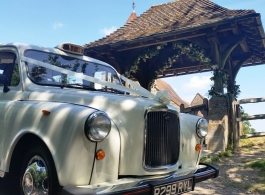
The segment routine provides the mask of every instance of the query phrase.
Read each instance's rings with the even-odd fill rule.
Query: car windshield
[[[62,68],[79,73],[105,81],[121,85],[120,80],[115,70],[108,66],[102,65],[97,63],[81,60],[77,58],[61,55],[39,51],[33,50],[28,50],[25,52],[25,56],[33,59],[53,65]],[[41,85],[52,85],[64,87],[73,87],[78,88],[99,90],[104,91],[117,92],[117,90],[111,89],[97,83],[95,83],[72,76],[53,70],[37,65],[33,63],[26,62],[27,69],[28,73],[28,77],[35,83]]]

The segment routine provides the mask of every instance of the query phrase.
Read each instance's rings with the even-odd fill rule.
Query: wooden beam
[[[259,62],[255,62],[255,64],[249,63],[242,64],[244,65],[242,67],[257,66],[260,65],[264,65],[265,63],[265,61],[261,61]]]
[[[219,41],[218,37],[216,33],[212,33],[214,34],[208,34],[207,38],[211,46],[211,54],[210,54],[214,64],[215,64],[219,65],[220,61],[220,52]]]
[[[248,46],[247,45],[246,41],[242,41],[241,43],[240,41],[240,45],[241,47],[244,52],[248,52],[249,50]]]
[[[208,42],[202,38],[200,37],[194,37],[196,38],[187,39],[190,41],[194,43],[202,48],[207,49],[205,48],[210,49],[210,45],[209,42]]]
[[[188,35],[186,34],[176,35],[172,37],[168,37],[164,39],[161,39],[161,41],[155,41],[157,42],[151,41],[142,42],[142,45],[140,45],[137,43],[129,45],[128,44],[126,48],[125,46],[119,49],[116,50],[118,51],[122,51],[135,49],[145,47],[161,44],[165,43],[172,42],[180,40],[187,39],[195,37],[199,37],[205,35],[205,33],[200,33],[202,34]]]
[[[265,132],[254,132],[256,133],[252,133],[246,134],[241,136],[240,138],[245,138],[256,137],[260,137],[265,136]]]
[[[265,114],[258,114],[260,115],[255,115],[243,117],[240,118],[242,119],[238,121],[241,121],[250,120],[265,119]]]
[[[238,61],[242,60],[246,60],[245,61],[253,56],[253,53],[251,52],[245,52],[247,53],[242,53],[239,55],[230,55],[231,60],[233,61],[237,61],[238,59]]]
[[[264,102],[265,102],[265,97],[261,97],[263,98],[252,98],[242,99],[236,102],[239,104],[253,103]]]
[[[229,35],[231,36],[220,37],[219,40],[221,44],[231,44],[240,42],[244,40],[245,40],[245,36],[241,35]]]
[[[238,26],[236,22],[235,22],[231,24],[233,28],[232,27],[232,32],[237,35],[241,33],[240,32]]]
[[[165,78],[177,76],[187,75],[201,73],[212,71],[213,70],[202,70],[199,72],[200,71],[188,72],[182,72],[180,73],[172,72],[168,74],[158,75],[158,78]]]
[[[127,48],[119,48],[119,46],[117,42],[114,47],[118,49],[115,49],[118,51],[129,50],[133,49],[138,48],[155,45],[158,44],[171,42],[179,40],[195,38],[201,37],[213,31],[217,33],[218,32],[230,31],[235,27],[231,26],[231,23],[228,23],[224,24],[218,24],[215,30],[210,26],[206,28],[202,29],[195,30],[185,31],[184,29],[183,33],[175,32],[168,33],[164,35],[160,36],[161,35],[150,36],[144,39],[143,45],[139,45],[137,44],[138,42],[137,40],[133,40],[134,43],[128,43],[132,41],[129,41],[126,45],[127,45]],[[155,42],[152,40],[157,39],[158,36],[161,41]],[[123,46],[125,45],[124,43]]]
[[[248,52],[249,50],[249,49],[246,42],[246,38],[245,36],[244,41],[240,42],[240,45],[242,49],[244,52]],[[235,35],[239,35],[240,33],[240,31],[238,26],[236,22],[233,24],[234,29],[233,27],[232,31]]]
[[[182,109],[181,107],[181,112],[184,113],[189,113],[193,111],[198,111],[204,109],[208,109],[207,105],[203,104],[199,105],[198,105],[191,107],[184,108],[184,104],[183,107]]]
[[[241,67],[242,67],[246,60],[244,59],[242,60],[241,60],[238,62],[237,63],[233,68],[232,66],[232,75],[231,75],[234,82],[236,79],[236,77]]]
[[[167,74],[173,72],[179,73],[180,72],[184,72],[197,71],[201,71],[205,69],[209,70],[210,72],[211,68],[207,65],[198,65],[196,66],[190,66],[175,68],[174,67],[166,70],[162,73],[165,74]]]
[[[237,42],[233,43],[228,46],[227,47],[221,54],[220,60],[220,64],[217,64],[222,68],[224,67],[226,62],[228,58],[232,52],[237,46],[237,45],[240,43]]]

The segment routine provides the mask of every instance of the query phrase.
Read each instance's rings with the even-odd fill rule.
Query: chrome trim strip
[[[136,190],[143,187],[150,187],[148,184],[151,182],[162,181],[175,178],[182,177],[182,176],[193,177],[192,170],[192,172],[186,172],[179,174],[175,172],[172,173],[168,173],[164,175],[152,176],[148,176],[136,178],[125,178],[112,181],[89,185],[81,186],[65,186],[63,189],[62,195],[69,195],[71,193],[66,192],[68,190],[63,190],[71,187],[79,190],[74,191],[79,193],[78,194],[86,195],[90,194],[90,189],[94,192],[99,195],[102,194],[114,194],[125,190],[129,190],[131,191]],[[85,191],[81,192],[80,188]]]
[[[4,171],[0,171],[0,176],[2,179],[5,175],[5,172]]]
[[[161,105],[159,106],[152,106],[148,108],[147,109],[145,115],[145,121],[144,138],[143,156],[142,166],[143,165],[144,170],[149,171],[166,170],[172,169],[179,166],[179,162],[178,161],[175,165],[169,166],[161,166],[157,168],[148,168],[145,163],[146,144],[147,134],[147,115],[149,112],[160,111],[164,111],[174,113],[176,114],[179,119],[179,112],[173,106],[167,105]],[[180,150],[180,146],[179,149]],[[180,153],[180,151],[178,152]]]

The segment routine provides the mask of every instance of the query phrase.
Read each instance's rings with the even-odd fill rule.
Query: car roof
[[[14,42],[15,43],[11,43],[1,44],[0,42],[0,47],[14,47],[18,49],[19,55],[24,55],[24,52],[27,50],[32,49],[30,50],[35,50],[47,52],[54,53],[56,54],[69,56],[74,57],[79,59],[88,61],[104,65],[109,66],[113,68],[112,66],[102,61],[92,58],[88,56],[81,55],[77,55],[70,52],[66,52],[61,50],[57,48],[55,48],[39,46],[31,44],[20,43]]]

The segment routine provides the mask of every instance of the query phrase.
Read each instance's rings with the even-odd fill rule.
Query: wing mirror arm
[[[9,91],[11,90],[9,89],[8,86],[7,82],[8,84],[8,80],[7,76],[6,76],[2,74],[0,74],[0,85],[1,83],[4,87],[3,88],[3,92],[6,93]]]

